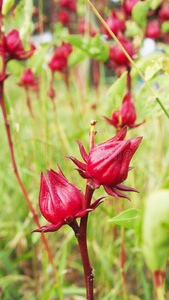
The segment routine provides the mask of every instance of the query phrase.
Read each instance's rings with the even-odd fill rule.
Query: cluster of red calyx
[[[128,140],[124,140],[128,129],[125,126],[117,135],[110,139],[93,147],[88,156],[80,141],[77,141],[79,146],[82,157],[85,162],[84,164],[73,157],[69,157],[77,166],[80,175],[85,179],[89,179],[91,188],[95,189],[103,185],[106,193],[118,199],[119,197],[126,198],[130,200],[129,196],[123,193],[124,191],[131,192],[138,192],[136,189],[122,185],[123,181],[127,179],[128,173],[133,167],[128,167],[133,156],[140,144],[142,139],[141,137],[133,138]],[[43,226],[39,229],[34,230],[33,232],[44,232],[55,231],[65,224],[71,225],[76,218],[83,217],[93,210],[102,202],[103,197],[98,199],[86,209],[83,209],[84,194],[76,187],[70,183],[68,181],[62,172],[58,165],[58,173],[52,170],[48,171],[47,170],[48,180],[42,172],[41,176],[41,180],[39,198],[39,204],[41,212],[45,219],[51,223]]]
[[[153,39],[156,39],[169,43],[168,37],[168,33],[164,33],[161,31],[161,27],[162,25],[165,21],[169,21],[169,2],[167,1],[163,1],[160,7],[159,9],[159,7],[155,10],[154,11],[150,11],[150,13],[148,16],[148,21],[146,29],[146,37]]]
[[[82,21],[79,26],[78,28],[78,32],[83,35],[83,33],[84,35],[87,31],[91,37],[93,37],[98,33],[97,28],[96,30],[90,22],[88,23],[87,23],[84,21]]]
[[[62,42],[62,44],[61,46],[56,48],[53,56],[48,64],[48,65],[52,71],[53,72],[58,71],[62,72],[67,67],[68,57],[72,51],[72,46],[71,44]]]
[[[138,127],[139,126],[145,122],[145,121],[142,122],[138,124],[135,124],[136,118],[136,112],[134,102],[132,97],[130,93],[129,92],[124,96],[121,107],[119,111],[115,110],[112,115],[112,118],[110,119],[106,117],[104,117],[105,121],[111,125],[115,127],[117,132],[126,125],[130,128]]]
[[[69,24],[71,20],[71,12],[76,12],[76,7],[77,5],[75,0],[59,0],[58,5],[59,5],[59,9],[57,13],[57,20],[65,26]]]
[[[0,52],[4,51],[5,53],[5,61],[8,62],[8,61],[13,59],[20,60],[25,60],[32,56],[34,51],[32,48],[29,50],[25,50],[22,42],[20,38],[19,31],[15,29],[13,29],[4,37],[3,46],[1,43],[0,48]]]
[[[120,47],[116,42],[113,46],[110,46],[109,59],[113,62],[115,67],[117,66],[117,67],[121,65],[130,65],[130,63],[128,59]],[[135,54],[133,46],[129,39],[128,39],[123,36],[119,37],[119,39],[121,44],[130,56],[132,59],[134,54]]]

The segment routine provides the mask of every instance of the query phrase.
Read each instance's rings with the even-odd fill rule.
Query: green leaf
[[[12,7],[14,5],[15,1],[16,0],[3,0],[2,10],[2,14],[5,16]]]
[[[161,26],[161,28],[162,32],[167,33],[165,32],[169,32],[169,21],[165,21]]]
[[[109,48],[108,44],[104,41],[100,35],[98,33],[95,37],[83,36],[75,34],[73,35],[63,36],[63,39],[68,42],[75,46],[81,50],[89,56],[97,60],[101,61],[105,61],[108,59],[109,55]]]
[[[79,49],[74,46],[72,53],[69,55],[68,60],[68,65],[71,66],[69,67],[74,66],[81,62],[88,57],[86,53]]]
[[[127,36],[134,37],[138,35],[140,35],[141,31],[141,29],[136,22],[132,20],[127,20],[125,24],[126,24],[126,30],[125,32]]]
[[[41,71],[43,69],[43,65],[45,61],[45,55],[48,50],[49,50],[50,46],[49,44],[45,45],[41,45],[41,47],[35,51],[33,56],[27,61],[27,68],[32,68],[34,71],[35,75],[38,75]]]
[[[169,252],[169,240],[168,236],[169,220],[169,190],[160,190],[151,194],[146,200],[142,222],[142,247],[144,256],[147,264],[151,271],[158,270],[162,270],[167,261],[168,256]]]
[[[116,107],[117,108],[119,107],[124,96],[126,92],[126,85],[127,75],[127,71],[123,73],[120,78],[119,78],[113,83],[109,89],[108,88],[107,95],[108,99],[111,106],[111,109]]]
[[[146,24],[146,18],[149,8],[149,3],[147,2],[138,2],[134,7],[132,11],[132,16],[133,20],[135,20],[137,24],[141,26]]]
[[[133,208],[129,209],[128,209],[122,212],[116,216],[109,220],[109,222],[113,222],[115,224],[120,225],[118,226],[123,226],[130,229],[134,229],[135,227],[136,222],[140,217],[140,210]]]
[[[154,10],[154,9],[158,9],[156,8],[161,4],[163,0],[149,0],[150,8]]]
[[[5,92],[4,97],[5,106],[7,114],[8,115],[10,115],[10,106],[7,98],[7,94]]]
[[[169,73],[169,58],[165,57],[161,57],[163,58],[160,58],[156,60],[151,61],[149,66],[146,68],[145,72],[145,76],[146,80],[149,80],[156,74],[160,71],[164,71],[168,73]]]

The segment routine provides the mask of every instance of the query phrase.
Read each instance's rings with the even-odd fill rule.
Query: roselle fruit
[[[106,23],[114,34],[116,35],[119,31],[123,32],[125,29],[125,24],[124,20],[122,20],[118,17],[116,12],[112,12],[112,16],[111,16],[106,19]],[[109,32],[108,32],[106,28],[104,29],[106,34],[107,34],[110,39],[111,37],[111,36]]]
[[[111,125],[113,125],[117,130],[118,131],[126,125],[130,128],[138,127],[139,126],[145,122],[143,121],[142,123],[136,124],[135,123],[137,115],[136,116],[136,111],[133,99],[130,93],[128,92],[124,97],[122,103],[122,105],[119,111],[115,110],[112,115],[112,118],[110,119],[106,117],[104,117],[105,121]]]
[[[76,11],[76,5],[77,7],[76,2],[75,0],[60,0],[59,3],[60,6],[68,9],[72,11]]]
[[[63,71],[63,69],[67,67],[67,62],[69,54],[72,52],[72,48],[71,44],[62,42],[62,44],[61,46],[56,48],[53,56],[48,64],[48,65],[53,72],[58,71]]]
[[[55,231],[65,224],[71,224],[76,218],[83,217],[93,210],[102,202],[101,198],[95,201],[90,207],[86,209],[82,209],[82,203],[84,199],[83,193],[76,187],[72,184],[68,182],[68,181],[62,172],[58,165],[58,173],[53,170],[47,170],[48,179],[45,174],[41,172],[41,177],[39,197],[39,204],[40,210],[45,219],[51,223],[46,225],[39,229],[34,230],[33,232],[44,232]]]
[[[124,5],[125,9],[128,14],[131,14],[134,7],[140,0],[126,0],[124,3]]]
[[[8,61],[12,59],[23,60],[27,59],[32,56],[32,55],[34,51],[33,49],[27,50],[25,50],[22,42],[20,38],[19,31],[15,29],[12,29],[7,35],[4,40],[4,45],[1,45],[1,47],[4,47],[5,53],[5,57],[6,61]]]
[[[57,14],[57,18],[58,22],[59,22],[63,25],[66,25],[70,23],[70,13],[68,11],[64,10],[59,10]]]
[[[130,200],[130,198],[126,195],[120,191],[131,191],[138,192],[134,189],[120,184],[127,178],[129,169],[129,164],[135,152],[139,146],[141,142],[142,138],[141,137],[124,140],[127,132],[127,127],[123,127],[123,129],[118,132],[116,136],[108,140],[93,147],[91,151],[87,154],[83,146],[80,141],[77,141],[79,145],[80,150],[82,157],[87,164],[82,163],[72,156],[67,156],[79,167],[76,169],[83,178],[90,179],[90,183],[93,188],[98,188],[102,185],[107,193],[113,196],[117,199],[121,196]]]
[[[158,38],[160,37],[161,33],[160,25],[157,20],[153,20],[153,21],[148,22],[146,29],[146,37],[151,38],[153,39]]]
[[[128,60],[128,59],[118,44],[114,44],[113,46],[110,46],[109,57],[110,60],[114,62],[118,65],[123,65],[123,64],[127,65],[131,63]],[[134,54],[134,49],[132,44],[128,39],[123,36],[122,36],[118,38],[120,42],[124,48],[130,56],[132,58],[135,53]]]
[[[160,21],[165,21],[169,20],[169,3],[167,3],[163,2],[162,6],[159,11],[159,15],[158,13],[160,19],[162,20]]]
[[[35,77],[33,72],[30,67],[28,70],[24,70],[24,71],[20,79],[21,83],[23,83],[25,85],[34,85],[35,83]]]

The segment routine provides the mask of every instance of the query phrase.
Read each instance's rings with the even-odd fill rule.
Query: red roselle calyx
[[[64,10],[59,10],[57,14],[57,15],[58,23],[59,21],[62,25],[66,25],[70,23],[70,13],[68,11]]]
[[[122,31],[122,33],[125,29],[125,24],[124,20],[122,20],[118,17],[116,12],[112,12],[112,16],[108,17],[106,21],[107,24],[111,30],[115,35],[120,31]],[[104,28],[105,32],[108,36],[110,38],[112,38],[110,34],[107,30],[108,29]]]
[[[62,7],[66,8],[71,11],[76,11],[76,5],[77,7],[76,2],[75,0],[59,0],[59,5]]]
[[[169,20],[169,3],[165,3],[165,1],[164,1],[160,10],[159,11],[159,16],[161,20],[161,21],[165,21]]]
[[[20,85],[26,85],[24,86],[33,85],[35,84],[35,77],[33,72],[30,67],[28,70],[24,70],[22,75],[20,79]]]
[[[151,38],[153,39],[158,38],[160,37],[161,33],[160,25],[157,20],[154,20],[152,21],[147,24],[146,31],[146,37]]]
[[[116,128],[117,130],[118,131],[126,125],[130,128],[138,127],[139,126],[145,122],[146,121],[141,122],[143,123],[135,124],[136,118],[136,112],[134,102],[132,97],[130,93],[129,92],[124,96],[121,108],[119,111],[115,110],[112,115],[112,118],[110,119],[106,117],[104,117],[105,121]]]
[[[4,47],[5,54],[5,58],[6,62],[12,59],[23,60],[25,60],[32,56],[33,52],[33,49],[27,50],[25,50],[22,42],[20,38],[19,31],[15,29],[12,29],[4,39],[4,45],[1,44],[0,46],[1,48]],[[0,51],[1,53],[1,49]]]
[[[125,9],[127,13],[131,14],[132,11],[134,7],[140,0],[126,0],[124,4]]]
[[[62,42],[62,44],[61,46],[56,48],[53,56],[48,64],[48,65],[53,72],[57,71],[61,71],[61,72],[67,67],[67,63],[68,57],[72,51],[72,47],[71,44]]]
[[[84,199],[83,193],[76,187],[72,184],[68,182],[68,181],[62,172],[58,165],[58,173],[52,170],[47,171],[48,177],[48,181],[43,172],[41,175],[41,180],[39,198],[39,204],[40,210],[45,219],[51,223],[44,226],[40,229],[33,230],[33,232],[51,232],[57,230],[65,224],[71,224],[77,218],[86,216],[89,212],[94,210],[102,201],[101,199],[96,200],[90,207],[84,210],[82,208],[82,203]]]
[[[97,145],[92,148],[88,156],[80,141],[77,141],[79,145],[80,150],[82,157],[87,164],[82,163],[72,156],[67,156],[79,167],[75,170],[78,170],[80,175],[84,178],[93,180],[92,187],[96,189],[102,184],[104,188],[108,194],[114,196],[117,200],[120,196],[129,199],[128,195],[122,193],[121,191],[129,191],[138,192],[134,189],[120,184],[127,178],[128,172],[131,168],[129,168],[129,164],[142,139],[141,137],[124,140],[127,132],[127,127],[125,127],[119,131],[117,135],[111,139]]]
[[[127,65],[131,64],[130,63],[128,59],[118,44],[114,44],[114,45],[110,47],[109,57],[111,61],[112,61],[118,65],[123,65],[123,64]],[[131,42],[126,38],[122,36],[123,37],[119,37],[119,40],[122,45],[127,52],[130,56],[132,58],[135,53],[134,52],[133,46]]]

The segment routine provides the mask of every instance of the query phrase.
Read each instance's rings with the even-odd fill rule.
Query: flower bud
[[[162,6],[159,11],[159,16],[162,21],[168,21],[169,19],[169,3],[167,3],[163,2]]]
[[[68,9],[72,11],[76,11],[76,1],[74,0],[60,0],[59,3],[60,6]]]

